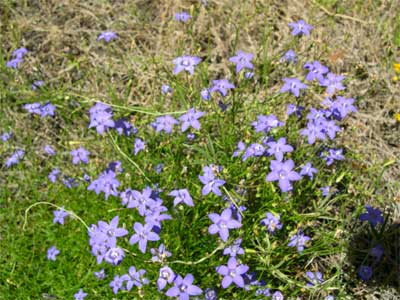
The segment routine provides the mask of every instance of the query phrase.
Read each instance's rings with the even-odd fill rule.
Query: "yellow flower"
[[[396,73],[400,73],[400,63],[396,63],[398,64],[393,64],[394,69]]]
[[[395,113],[394,116],[395,119],[399,122],[400,122],[400,113]]]

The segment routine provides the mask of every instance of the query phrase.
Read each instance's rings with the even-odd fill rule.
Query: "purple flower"
[[[318,272],[312,272],[308,271],[307,273],[306,271],[306,276],[307,276],[310,282],[307,283],[307,286],[311,287],[316,285],[321,284],[324,282],[322,273],[317,271]]]
[[[217,294],[216,290],[211,288],[207,288],[205,291],[204,296],[205,296],[205,300],[217,300]]]
[[[131,290],[133,286],[140,288],[144,285],[142,284],[147,284],[149,283],[148,279],[143,277],[146,272],[144,269],[139,269],[141,270],[136,271],[136,268],[132,265],[129,269],[129,273],[122,276],[121,279],[122,280],[126,281],[126,288],[129,292]]]
[[[208,229],[208,232],[212,235],[219,233],[220,238],[225,242],[226,242],[229,236],[229,229],[233,229],[240,228],[242,225],[239,221],[232,219],[232,210],[229,208],[225,208],[221,214],[221,215],[214,213],[207,214],[210,219],[214,224],[210,225]]]
[[[322,103],[326,105],[329,107],[331,113],[336,119],[341,120],[347,116],[347,114],[352,113],[350,112],[356,113],[357,111],[356,107],[353,104],[355,99],[351,98],[346,98],[341,96],[337,96],[335,101],[330,101],[329,97]]]
[[[272,234],[273,233],[274,233],[276,229],[280,229],[279,230],[282,228],[282,224],[280,222],[280,216],[279,214],[276,216],[273,214],[269,212],[266,213],[266,218],[262,219],[260,223],[266,226],[268,231]]]
[[[25,153],[25,151],[20,149],[18,150],[16,150],[11,156],[7,158],[5,164],[6,168],[9,168],[10,166],[18,164],[21,158],[22,159],[24,157]]]
[[[91,128],[96,127],[96,131],[100,134],[103,135],[105,131],[106,131],[110,128],[112,128],[115,126],[115,122],[112,119],[112,110],[110,106],[102,103],[97,103],[91,107],[89,111],[90,115],[90,123],[88,128]]]
[[[166,95],[165,94],[171,93],[173,92],[172,88],[168,85],[164,84],[166,85],[162,85],[162,86],[161,90],[162,94]]]
[[[49,173],[48,178],[51,182],[55,183],[56,182],[58,177],[60,173],[60,170],[57,168],[54,169]]]
[[[88,190],[94,190],[97,195],[101,193],[102,192],[104,192],[106,200],[108,199],[109,195],[118,196],[118,193],[117,188],[119,187],[120,183],[116,177],[116,173],[112,171],[106,171],[102,173],[101,173],[99,177],[91,182],[87,189]]]
[[[125,256],[125,254],[122,248],[116,247],[112,247],[105,253],[104,260],[108,263],[112,264],[113,265],[117,265],[122,261]]]
[[[100,280],[103,280],[106,276],[105,271],[106,270],[102,269],[98,272],[94,272],[95,277]]]
[[[114,122],[114,127],[118,134],[121,135],[129,136],[132,134],[133,134],[137,133],[137,129],[130,124],[125,118],[120,118]]]
[[[202,90],[200,94],[202,99],[206,101],[209,101],[211,97],[211,95],[209,89],[205,88],[203,89]]]
[[[56,151],[49,145],[45,145],[43,149],[45,153],[46,152],[49,155],[53,156],[56,155]]]
[[[72,162],[75,166],[76,165],[80,162],[86,163],[87,165],[89,160],[88,155],[91,153],[84,148],[85,147],[80,147],[80,148],[73,150],[70,153],[72,157]]]
[[[185,23],[189,21],[188,20],[192,18],[192,16],[186,12],[179,12],[181,13],[176,13],[174,16],[175,20],[178,21]]]
[[[199,130],[200,128],[200,124],[198,120],[198,119],[204,115],[204,112],[198,111],[197,112],[194,108],[190,108],[187,113],[181,116],[179,119],[182,123],[182,126],[181,131],[184,132],[190,127],[195,128],[193,129]]]
[[[258,115],[257,117],[257,121],[252,122],[252,126],[253,126],[256,132],[260,132],[267,133],[273,128],[284,126],[284,122],[279,121],[275,115]]]
[[[236,66],[236,73],[238,73],[243,69],[250,69],[250,70],[254,69],[254,67],[251,61],[253,59],[254,55],[255,54],[249,53],[244,52],[240,50],[238,52],[237,50],[236,56],[231,57],[230,56],[229,61],[234,63]]]
[[[137,138],[135,139],[134,148],[134,154],[136,155],[141,151],[145,149],[145,145],[144,141],[139,138]]]
[[[322,191],[322,195],[325,197],[329,195],[331,187],[329,186],[323,186],[325,187],[321,187],[320,190]]]
[[[132,235],[129,241],[131,245],[138,243],[139,244],[139,248],[142,253],[145,253],[148,241],[156,241],[160,239],[160,237],[155,233],[151,231],[153,226],[150,224],[145,224],[144,227],[141,223],[137,222],[136,221],[133,227],[136,233]]]
[[[275,291],[272,295],[272,300],[284,300],[284,298],[283,294],[279,291]]]
[[[358,272],[357,272],[359,276],[363,281],[367,281],[372,277],[373,273],[372,267],[363,265],[359,267]]]
[[[375,208],[369,205],[366,205],[365,208],[368,211],[365,213],[361,214],[359,218],[361,222],[362,221],[368,221],[374,228],[378,223],[382,224],[384,223],[384,219],[382,215],[382,213],[379,208]]]
[[[329,70],[326,66],[320,65],[322,64],[318,61],[313,61],[315,62],[307,62],[303,67],[309,71],[305,79],[309,81],[316,79],[321,83],[324,81],[324,74],[328,73],[330,71]]]
[[[194,206],[192,198],[189,193],[187,189],[182,189],[178,190],[174,190],[172,191],[167,195],[173,196],[175,197],[174,202],[174,206],[178,205],[179,203],[183,202],[189,206]]]
[[[278,161],[282,161],[283,159],[283,154],[287,152],[291,152],[293,151],[293,147],[287,144],[286,143],[286,138],[282,137],[277,142],[271,141],[273,142],[268,142],[267,145],[269,148],[266,152],[270,155],[275,155],[275,157]]]
[[[138,211],[141,216],[145,216],[150,208],[155,206],[156,202],[155,200],[151,198],[152,194],[152,192],[151,188],[147,188],[143,189],[142,193],[138,191],[134,190],[133,191],[129,189],[124,192],[126,193],[120,196],[123,200],[123,205],[126,205],[128,209],[129,208],[137,208]]]
[[[109,42],[112,40],[116,39],[117,38],[117,34],[115,32],[111,31],[106,31],[104,32],[103,32],[98,36],[97,41],[104,40],[108,43]]]
[[[296,63],[297,59],[296,58],[296,53],[291,49],[289,50],[282,56],[280,60],[283,62],[294,63]]]
[[[307,136],[308,145],[309,144],[314,144],[317,139],[321,140],[325,140],[326,138],[326,136],[324,132],[323,133],[323,128],[318,124],[312,121],[311,121],[307,123],[307,128],[305,128],[300,131],[300,135],[303,136]]]
[[[250,144],[248,148],[245,151],[245,152],[242,157],[242,161],[246,161],[248,158],[253,157],[259,157],[264,155],[265,151],[265,149],[263,145],[256,143],[252,143],[254,144]]]
[[[98,224],[98,229],[103,232],[106,236],[105,237],[105,241],[109,247],[115,247],[117,242],[117,237],[122,237],[128,234],[128,231],[124,228],[118,228],[119,218],[119,216],[115,216],[110,222],[110,224],[107,223],[103,221],[99,221]]]
[[[55,106],[53,105],[49,102],[48,102],[43,105],[42,105],[40,109],[40,113],[41,117],[52,116],[56,115],[55,114]]]
[[[336,134],[336,133],[341,131],[341,127],[337,126],[335,121],[333,120],[326,120],[325,118],[321,118],[319,122],[319,126],[321,127],[321,131],[324,133],[332,140],[335,138]]]
[[[42,105],[40,103],[36,102],[34,103],[25,104],[23,107],[27,112],[35,114],[41,114],[41,109]]]
[[[166,293],[167,296],[172,297],[179,297],[180,300],[189,300],[190,295],[191,296],[196,296],[201,294],[202,290],[198,287],[192,284],[194,280],[194,278],[192,274],[187,274],[184,279],[179,275],[176,276],[174,280],[174,287],[171,287]]]
[[[244,143],[241,141],[239,141],[237,145],[237,147],[234,152],[233,155],[233,157],[238,157],[241,153],[245,151],[246,147],[245,143]]]
[[[36,81],[34,81],[31,86],[32,90],[36,90],[42,86],[44,85],[44,81],[40,80]]]
[[[157,281],[158,292],[164,289],[168,282],[168,284],[170,284],[172,283],[175,277],[175,275],[172,269],[167,266],[163,267],[159,270],[159,277]]]
[[[282,93],[289,91],[296,97],[299,97],[300,93],[300,89],[305,89],[308,87],[307,85],[302,83],[299,79],[295,78],[284,78],[285,83],[284,84],[280,90],[281,94]]]
[[[109,286],[113,289],[113,293],[116,294],[117,294],[119,290],[123,288],[123,285],[124,281],[120,276],[116,275],[113,280],[114,281],[110,282]]]
[[[14,50],[12,54],[13,58],[22,59],[24,55],[28,53],[28,50],[26,48],[22,47],[20,48],[19,48],[15,50]]]
[[[165,261],[168,256],[169,258],[172,254],[169,251],[165,249],[165,245],[162,242],[158,248],[158,249],[151,248],[150,251],[152,255],[153,255],[151,260],[154,262],[159,262],[161,263]]]
[[[50,247],[47,251],[47,259],[50,260],[54,261],[56,260],[56,256],[61,252],[54,246]]]
[[[165,131],[167,133],[171,133],[173,129],[174,125],[178,124],[179,123],[176,119],[169,115],[165,115],[167,116],[161,116],[156,118],[156,120],[152,125],[156,131],[157,132]]]
[[[302,106],[297,106],[293,104],[288,104],[287,107],[287,115],[289,116],[293,114],[297,114],[295,115],[300,119],[302,116],[302,112],[304,109],[304,107]]]
[[[279,181],[279,186],[282,192],[287,192],[293,189],[292,188],[291,181],[297,181],[301,179],[301,176],[297,172],[293,171],[294,165],[293,160],[281,161],[272,160],[270,167],[271,171],[266,177],[266,181]]]
[[[333,93],[337,90],[343,90],[346,88],[342,85],[342,81],[345,77],[341,75],[337,75],[333,73],[328,73],[325,79],[320,83],[321,85],[322,86],[327,87],[326,93],[327,91],[328,95],[330,95],[335,94]]]
[[[18,66],[22,61],[22,59],[18,58],[14,58],[16,59],[12,59],[6,63],[6,66],[10,68],[16,69]]]
[[[202,189],[202,194],[203,196],[207,195],[211,192],[218,196],[221,196],[222,194],[219,188],[219,187],[224,185],[226,181],[216,178],[212,169],[206,165],[203,169],[203,175],[200,175],[199,178],[200,180],[204,185]]]
[[[221,95],[225,97],[226,96],[229,89],[234,89],[235,87],[234,85],[227,80],[226,79],[222,79],[220,80],[213,80],[213,85],[210,89],[209,91],[211,92],[215,92],[218,91]]]
[[[3,133],[0,137],[0,139],[4,142],[8,141],[12,136],[14,134],[10,133],[4,132],[6,133]]]
[[[292,22],[288,24],[291,28],[292,30],[291,34],[294,36],[301,35],[310,35],[310,31],[314,28],[312,26],[308,24],[303,20],[300,20],[296,22]]]
[[[297,233],[290,237],[290,241],[288,244],[289,247],[296,247],[298,252],[301,253],[304,249],[306,242],[310,240],[310,237],[304,235],[304,234],[300,229]]]
[[[235,257],[239,254],[240,255],[245,253],[243,248],[240,247],[241,243],[242,243],[242,239],[236,239],[233,244],[228,247],[224,249],[223,254],[224,255],[230,255],[231,257]]]
[[[186,71],[190,73],[192,76],[194,73],[194,67],[201,62],[201,58],[194,56],[189,56],[185,55],[185,56],[178,57],[173,60],[174,65],[175,63],[175,69],[174,67],[173,74],[175,75],[181,72],[182,71]]]
[[[314,175],[314,173],[317,173],[317,169],[313,168],[311,163],[309,162],[302,166],[301,172],[300,170],[300,175],[304,176],[308,176],[311,179],[313,179]]]
[[[62,206],[60,210],[54,210],[53,212],[54,216],[53,223],[58,223],[62,225],[64,225],[64,218],[70,215],[69,214],[69,213],[64,210],[64,206]]]
[[[152,225],[153,226],[153,230],[159,233],[162,223],[161,225],[161,221],[173,219],[172,218],[171,216],[167,214],[163,214],[164,211],[165,213],[168,209],[164,206],[162,204],[162,200],[158,198],[157,199],[157,200],[153,206],[146,212],[145,221],[147,223]]]
[[[338,149],[332,148],[334,149],[329,149],[328,152],[323,152],[321,155],[324,159],[326,162],[327,166],[329,166],[333,164],[335,162],[333,161],[344,160],[343,151],[342,149]]]
[[[238,263],[235,257],[230,257],[228,261],[227,266],[223,265],[217,267],[216,270],[220,275],[224,276],[224,277],[221,284],[223,288],[227,288],[229,286],[234,282],[237,286],[243,288],[245,284],[244,281],[243,274],[247,272],[249,268],[247,265],[238,265]]]
[[[76,293],[74,295],[74,299],[77,300],[82,300],[87,297],[88,294],[83,292],[83,290],[81,289]]]

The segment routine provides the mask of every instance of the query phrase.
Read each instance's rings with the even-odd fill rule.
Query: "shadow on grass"
[[[391,222],[386,219],[385,222],[374,227],[370,223],[366,223],[355,229],[349,245],[348,254],[349,262],[356,272],[358,277],[368,286],[372,288],[393,288],[400,291],[400,222]]]

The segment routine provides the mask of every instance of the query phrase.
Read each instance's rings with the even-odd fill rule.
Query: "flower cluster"
[[[123,249],[117,246],[117,238],[122,237],[128,234],[128,232],[126,229],[118,227],[119,220],[119,216],[115,216],[109,224],[103,221],[98,221],[97,225],[92,224],[88,232],[90,238],[89,242],[91,249],[92,254],[96,256],[97,262],[99,265],[103,260],[113,265],[117,265],[121,262],[125,255]]]
[[[20,149],[17,149],[12,155],[6,159],[5,166],[8,168],[19,163],[20,159],[22,159],[24,157],[25,153],[25,151]]]
[[[8,61],[6,65],[7,67],[16,69],[18,66],[23,60],[24,55],[28,53],[28,51],[26,48],[22,47],[20,48],[15,50],[12,54],[12,59],[9,61]]]
[[[116,177],[116,173],[110,170],[106,170],[105,172],[101,173],[97,179],[93,180],[87,188],[89,190],[94,190],[97,195],[103,192],[105,196],[106,201],[110,195],[117,196],[118,196],[118,192],[117,188],[119,187],[120,183],[118,179]]]
[[[24,105],[24,109],[30,113],[39,115],[42,117],[51,116],[52,118],[55,114],[55,107],[56,106],[52,105],[49,101],[44,104],[42,104],[38,102],[33,103]]]
[[[112,128],[116,125],[112,118],[112,110],[110,106],[102,103],[98,102],[90,108],[89,112],[90,114],[90,121],[89,128],[91,128],[95,127],[98,133],[102,135],[110,128]]]

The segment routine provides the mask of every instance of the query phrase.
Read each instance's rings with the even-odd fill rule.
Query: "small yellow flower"
[[[400,122],[400,113],[395,113],[394,116],[395,119],[399,122]]]
[[[393,82],[397,82],[399,80],[398,76],[393,76],[392,79]]]
[[[396,73],[400,73],[400,63],[395,63],[397,64],[393,64],[394,69]]]

